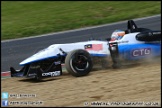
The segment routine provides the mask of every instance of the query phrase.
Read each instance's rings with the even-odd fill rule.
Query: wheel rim
[[[76,69],[80,71],[82,71],[86,69],[87,69],[87,68],[89,65],[88,60],[86,56],[77,54],[78,55],[76,55],[71,59],[70,63],[72,67],[72,69],[73,67],[75,71]]]

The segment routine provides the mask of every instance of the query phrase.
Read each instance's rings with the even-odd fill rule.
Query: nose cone
[[[34,62],[46,59],[48,58],[57,57],[57,54],[60,53],[60,52],[57,47],[53,46],[49,46],[49,47],[42,50],[37,53],[26,59],[20,63],[20,66]]]
[[[44,49],[42,50],[30,57],[21,62],[20,65],[24,65],[30,63],[44,59],[48,57],[49,57],[48,50],[49,49]]]

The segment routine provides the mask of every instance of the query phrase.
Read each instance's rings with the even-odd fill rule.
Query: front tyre
[[[81,76],[85,76],[85,75],[89,74],[89,73],[91,70],[93,66],[92,59],[89,53],[86,51],[82,49],[76,49],[78,50],[74,50],[70,52],[69,52],[65,59],[65,66],[68,72],[72,75],[77,77]]]

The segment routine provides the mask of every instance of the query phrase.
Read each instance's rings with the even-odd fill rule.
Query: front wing
[[[55,61],[49,65],[48,64],[48,68],[47,65],[45,70],[40,67],[40,65],[34,64],[29,64],[24,66],[20,71],[16,71],[12,66],[10,69],[11,73],[11,77],[19,77],[34,78],[40,78],[38,79],[49,77],[58,76],[62,75],[62,70],[61,61]]]

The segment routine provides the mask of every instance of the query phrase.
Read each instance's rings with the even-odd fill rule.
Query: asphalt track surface
[[[1,41],[1,72],[4,72],[9,70],[10,66],[12,66],[16,68],[16,69],[20,69],[19,63],[28,57],[32,55],[41,49],[45,48],[52,44],[67,43],[75,42],[86,41],[91,38],[104,40],[105,38],[110,37],[111,33],[115,30],[117,29],[126,30],[127,28],[127,21],[122,21],[122,22],[111,24],[106,25],[102,26],[102,25],[98,27],[86,28],[64,32],[59,33],[49,34],[46,36],[39,37],[33,38],[22,39],[7,41]],[[134,20],[138,27],[147,28],[154,30],[161,30],[161,15],[156,15],[158,16],[148,18],[138,19],[139,20],[134,19]]]

